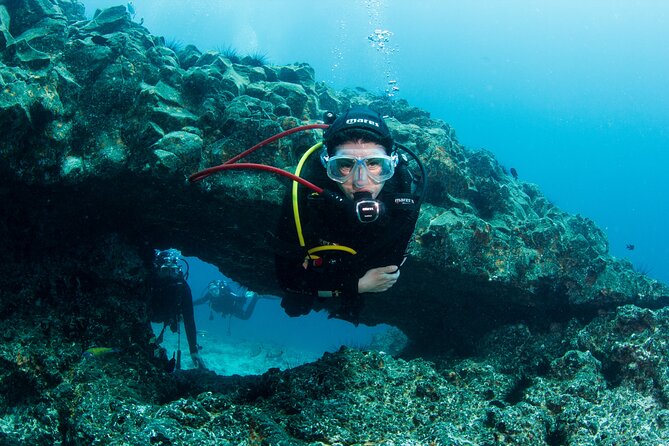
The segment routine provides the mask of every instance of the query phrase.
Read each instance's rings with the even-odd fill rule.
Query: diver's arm
[[[412,211],[410,212],[402,212],[394,215],[394,220],[400,224],[394,225],[397,232],[392,236],[387,238],[388,242],[385,247],[379,254],[379,263],[389,265],[370,269],[358,280],[358,293],[377,293],[386,291],[392,287],[400,277],[400,268],[408,256],[407,249],[413,234],[415,226],[418,216],[418,212]]]
[[[260,296],[256,293],[246,308],[242,311],[240,315],[238,315],[238,318],[244,320],[248,320],[251,316],[259,299],[260,299]]]
[[[209,292],[202,297],[201,298],[194,301],[192,305],[195,306],[203,304],[209,302],[211,299]]]
[[[358,280],[358,293],[375,293],[387,291],[389,289],[395,284],[400,274],[399,267],[396,265],[392,265],[388,266],[376,268],[368,270],[363,277]]]

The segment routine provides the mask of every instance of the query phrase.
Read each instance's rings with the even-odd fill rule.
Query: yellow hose
[[[306,246],[303,235],[299,213],[298,196],[298,189],[299,183],[293,180],[292,191],[293,214],[299,242],[301,247],[305,247]],[[317,256],[312,257],[312,254],[319,252],[328,250],[333,251],[343,251],[354,255],[358,253],[352,248],[341,245],[322,245],[309,249],[307,252],[310,258],[317,258]],[[309,156],[314,152],[322,147],[322,142],[319,142],[307,150],[301,158],[296,168],[295,175],[300,176],[301,171]]]
[[[292,190],[293,211],[298,238],[301,247],[305,247],[305,241],[302,232],[301,223],[299,215],[298,202],[298,188],[299,184],[297,181],[293,181]],[[300,176],[300,173],[308,157],[315,151],[322,147],[322,142],[319,142],[306,151],[298,163],[295,174],[296,176]]]

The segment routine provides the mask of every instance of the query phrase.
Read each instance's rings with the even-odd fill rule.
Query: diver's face
[[[374,200],[381,191],[386,181],[377,183],[370,178],[365,169],[357,169],[353,176],[342,183],[337,183],[339,187],[342,191],[349,199],[353,199],[354,193],[361,192],[370,192]],[[337,147],[334,152],[334,156],[351,156],[361,158],[380,155],[385,157],[386,153],[384,147],[376,143],[366,142],[348,142]]]

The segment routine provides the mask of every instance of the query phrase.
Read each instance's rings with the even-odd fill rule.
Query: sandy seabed
[[[228,335],[203,331],[197,331],[197,341],[201,349],[200,354],[208,368],[220,375],[259,375],[271,368],[278,368],[283,370],[316,360],[323,354],[314,352],[302,351],[283,345],[257,341],[239,339]],[[169,328],[165,330],[162,345],[166,350],[169,358],[181,347],[182,369],[193,369],[194,365],[189,354],[185,333],[182,326],[181,337],[180,341],[178,333],[172,333]],[[152,324],[155,333],[159,334],[162,327],[160,324]]]

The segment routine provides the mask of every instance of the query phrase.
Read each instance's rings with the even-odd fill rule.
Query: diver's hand
[[[193,362],[194,365],[199,369],[203,370],[207,370],[207,368],[199,353],[191,353],[191,358]]]
[[[395,265],[390,265],[390,266],[375,268],[368,270],[358,282],[358,293],[378,292],[382,292],[386,291],[393,286],[399,277],[400,274],[399,267]]]

